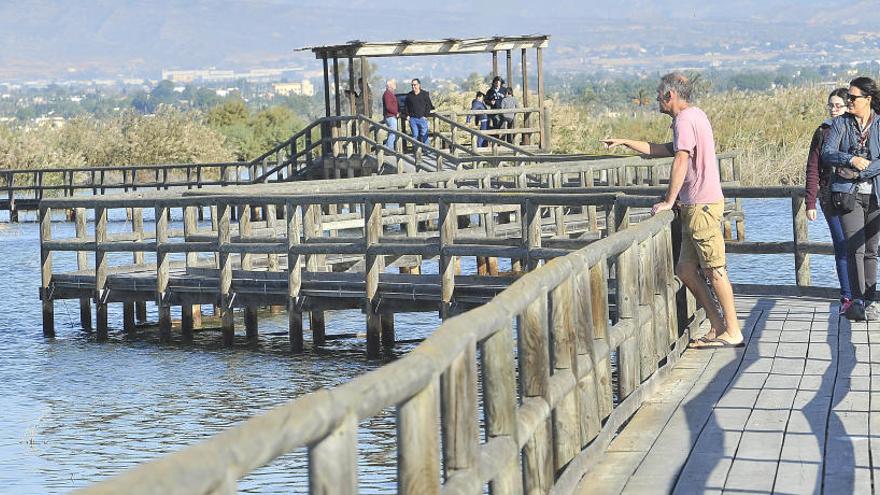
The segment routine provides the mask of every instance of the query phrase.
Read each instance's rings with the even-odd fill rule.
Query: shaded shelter
[[[538,108],[544,113],[543,49],[549,45],[549,35],[525,35],[521,36],[500,36],[480,38],[429,40],[404,40],[393,42],[378,42],[350,41],[344,44],[307,47],[299,50],[311,50],[323,64],[325,116],[342,116],[339,67],[339,59],[348,60],[348,88],[356,88],[358,77],[364,81],[361,98],[365,101],[364,107],[368,117],[372,116],[368,81],[370,76],[367,58],[477,54],[491,54],[492,74],[497,77],[499,66],[499,54],[504,54],[506,61],[506,79],[510,85],[513,81],[513,51],[520,51],[523,95],[522,106],[529,107],[529,50],[535,50],[535,69],[537,77]],[[349,92],[350,103],[349,108],[356,108],[354,92]],[[354,59],[359,59],[360,73],[355,75]],[[334,97],[331,103],[331,83]],[[528,128],[528,115],[525,124]],[[329,70],[332,62],[333,70]]]

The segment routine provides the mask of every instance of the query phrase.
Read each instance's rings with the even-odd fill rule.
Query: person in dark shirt
[[[427,144],[429,128],[427,118],[432,112],[434,106],[430,98],[429,92],[421,89],[421,85],[419,79],[414,79],[411,81],[412,89],[407,95],[405,101],[405,105],[413,137],[423,143]]]
[[[488,109],[484,101],[484,94],[478,91],[474,99],[471,103],[471,110],[486,110]],[[474,116],[476,121],[479,125],[480,130],[484,131],[488,129],[488,114],[480,114]],[[486,139],[478,136],[477,145],[479,147],[484,147],[486,144]],[[470,123],[471,117],[470,114],[466,119],[466,123]]]
[[[832,120],[846,113],[848,88],[836,88],[828,95],[827,106],[829,117],[815,131],[810,145],[805,174],[806,216],[811,222],[817,218],[817,199],[828,226],[834,250],[835,263],[840,289],[840,302],[839,313],[844,316],[853,304],[849,274],[847,245],[842,220],[843,214],[834,207],[830,188],[833,175],[836,171],[834,167],[823,162],[821,158],[822,149],[830,131]]]
[[[492,85],[486,94],[485,101],[487,106],[492,109],[500,109],[503,100],[506,95],[506,89],[504,86],[504,82],[499,76],[495,76],[492,81]],[[490,122],[492,129],[498,129],[502,128],[503,120],[500,113],[491,116]]]
[[[386,126],[394,130],[398,130],[398,122],[399,106],[397,98],[395,94],[396,86],[396,81],[391,79],[386,82],[386,89],[383,95],[383,112],[384,122]],[[389,132],[385,144],[386,147],[393,149],[397,138],[396,134]]]

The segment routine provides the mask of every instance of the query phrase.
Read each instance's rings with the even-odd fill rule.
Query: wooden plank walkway
[[[688,350],[656,393],[617,435],[603,460],[581,480],[577,494],[636,493],[872,493],[876,467],[880,462],[880,439],[873,438],[880,425],[880,387],[873,387],[873,375],[880,373],[880,323],[852,323],[837,316],[837,302],[819,299],[737,296],[737,308],[748,343],[744,349]]]

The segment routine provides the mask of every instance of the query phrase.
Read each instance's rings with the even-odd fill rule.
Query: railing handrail
[[[477,343],[508,331],[511,320],[528,312],[531,306],[574,276],[601,265],[608,259],[616,256],[668,229],[674,217],[670,211],[656,216],[570,254],[553,260],[542,267],[523,276],[487,304],[445,321],[435,332],[406,356],[330,390],[321,390],[284,404],[202,442],[127,471],[118,476],[84,489],[80,493],[206,493],[233,489],[235,481],[257,468],[297,448],[314,445],[327,439],[337,428],[369,418],[389,407],[398,407],[430,388],[440,375],[451,372],[455,362]],[[496,437],[492,450],[506,459],[515,458],[543,421],[548,421],[556,404],[578,387],[575,376],[571,381],[554,381],[562,387],[541,396],[526,396],[519,410],[527,409],[535,413],[511,418],[522,426],[514,436]],[[610,328],[608,350],[627,332],[637,331],[625,322]],[[478,464],[461,471],[469,487],[473,481],[482,479],[484,471],[478,458]],[[490,465],[496,470],[508,463],[499,461]],[[447,485],[456,485],[461,479],[447,479]],[[615,422],[611,422],[604,428],[616,430]]]
[[[483,133],[476,129],[459,123],[452,119],[440,114],[435,114],[436,118],[450,125],[481,138],[485,139],[492,144],[498,145],[513,150],[515,154],[522,154],[526,156],[535,156],[535,154],[505,141],[490,135]]]

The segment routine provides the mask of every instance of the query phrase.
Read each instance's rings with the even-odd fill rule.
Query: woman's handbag
[[[855,208],[856,194],[855,196],[856,183],[852,181],[842,179],[839,173],[833,180],[830,188],[831,192],[831,202],[836,211],[841,214],[850,212]]]

